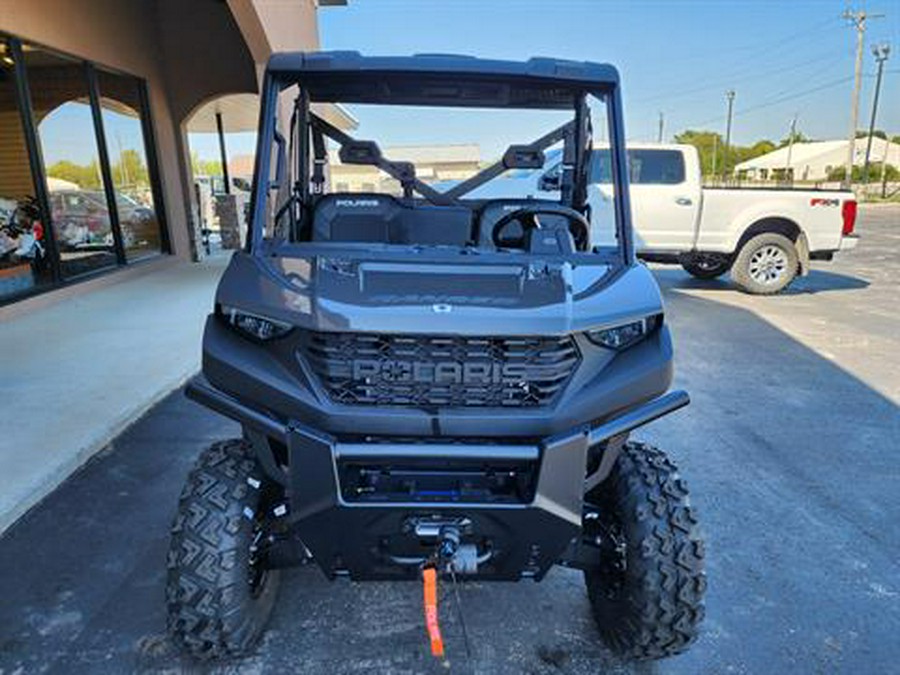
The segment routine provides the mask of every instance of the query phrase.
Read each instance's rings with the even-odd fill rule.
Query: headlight
[[[293,327],[289,324],[267,317],[226,306],[220,306],[220,313],[226,322],[239,332],[256,340],[265,341],[275,339],[286,335]]]
[[[594,343],[607,348],[621,351],[630,347],[642,340],[649,335],[662,324],[662,313],[645,318],[604,329],[586,331],[587,337]]]

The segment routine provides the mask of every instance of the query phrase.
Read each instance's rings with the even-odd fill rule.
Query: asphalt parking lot
[[[900,321],[896,304],[900,281],[900,206],[863,208],[859,228],[861,246],[830,263],[816,263],[814,272],[780,297],[760,298],[738,294],[727,281],[697,282],[676,268],[658,270],[676,340],[678,384],[692,392],[693,405],[637,434],[668,449],[689,481],[707,540],[709,591],[703,635],[690,653],[664,662],[634,666],[616,661],[598,640],[579,573],[555,568],[542,584],[464,584],[460,594],[472,652],[467,658],[459,622],[448,600],[441,617],[453,673],[900,673],[900,459]],[[203,667],[181,661],[165,640],[163,592],[167,531],[182,482],[199,450],[213,440],[236,434],[237,427],[173,393],[0,538],[0,673],[280,673],[394,673],[447,672],[428,657],[418,585],[329,583],[313,567],[288,571],[269,631],[255,655],[239,662]]]

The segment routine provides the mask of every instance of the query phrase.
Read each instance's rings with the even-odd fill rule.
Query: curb
[[[121,414],[97,433],[95,438],[74,452],[69,458],[52,467],[28,489],[25,497],[0,513],[0,537],[4,536],[35,507],[99,453],[113,443],[118,436],[135,423],[154,406],[175,390],[180,388],[199,371],[199,363],[186,372],[180,373],[132,408]]]

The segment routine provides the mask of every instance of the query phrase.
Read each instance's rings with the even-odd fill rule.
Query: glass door
[[[148,160],[141,100],[141,82],[135,77],[113,73],[97,69],[97,75],[104,132],[110,166],[110,174],[115,194],[115,202],[126,256],[129,261],[145,256],[159,253],[162,247],[160,226],[155,205]]]
[[[34,121],[44,163],[51,221],[59,251],[61,277],[65,279],[119,264],[114,235],[106,198],[90,99],[86,64],[37,47],[24,46],[23,50],[31,98]]]

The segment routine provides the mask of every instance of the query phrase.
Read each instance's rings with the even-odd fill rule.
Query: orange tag
[[[426,566],[423,570],[425,619],[430,641],[432,655],[436,657],[444,657],[444,649],[438,621],[437,594],[437,577],[435,568]]]

